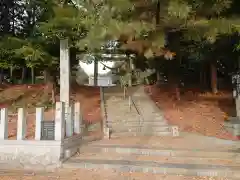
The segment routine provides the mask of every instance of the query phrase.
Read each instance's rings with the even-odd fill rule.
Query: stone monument
[[[240,73],[239,71],[235,73],[232,76],[233,92],[233,96],[235,100],[236,112],[236,117],[231,117],[226,121],[224,125],[229,132],[233,134],[232,135],[236,136],[240,136]]]
[[[68,39],[62,39],[64,40],[60,40],[60,101],[65,103],[65,116],[66,136],[69,137],[73,135],[73,125],[71,119],[72,117],[69,116],[71,108],[70,105],[70,73],[71,75],[70,68],[70,57],[69,50]]]

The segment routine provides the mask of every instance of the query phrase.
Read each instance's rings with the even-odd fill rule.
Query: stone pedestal
[[[230,117],[224,124],[225,128],[233,135],[236,136],[240,136],[240,118],[238,117]]]
[[[104,139],[110,139],[110,129],[107,127],[103,127],[104,135]]]
[[[236,116],[239,117],[240,117],[240,97],[236,97],[235,99],[236,111]]]

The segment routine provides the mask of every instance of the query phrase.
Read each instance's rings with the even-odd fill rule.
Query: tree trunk
[[[10,66],[10,83],[14,83],[13,76],[13,66]]]
[[[156,6],[156,10],[155,19],[156,17],[155,21],[156,19],[156,26],[158,26],[160,22],[160,0],[158,0]]]
[[[47,84],[48,80],[48,74],[47,70],[44,70],[43,73],[44,79],[44,83]]]
[[[206,74],[205,69],[205,64],[202,63],[201,65],[200,74],[200,86],[205,88],[206,86],[206,76],[205,78]]]
[[[3,83],[3,68],[1,68],[0,71],[0,83]]]
[[[155,16],[156,26],[157,28],[160,23],[160,0],[158,0],[156,6],[156,11],[155,14],[156,12]],[[160,73],[158,69],[160,68],[156,68],[156,74],[157,84],[159,85],[161,80]],[[157,62],[158,64],[158,61]]]
[[[22,67],[22,73],[21,82],[23,85],[26,75],[26,67]]]
[[[176,100],[180,101],[181,99],[181,97],[179,85],[179,81],[178,77],[177,77],[174,75],[170,75],[168,81],[168,82],[170,86],[170,90],[171,92],[174,91],[175,96]]]
[[[10,78],[12,81],[13,75],[13,66],[11,66],[10,69]]]
[[[31,69],[31,80],[32,84],[35,84],[35,74],[33,66]]]
[[[210,63],[210,70],[211,82],[211,86],[212,92],[213,94],[217,94],[218,93],[217,82],[217,72],[216,65],[214,63]]]
[[[157,84],[160,84],[161,78],[159,70],[156,69],[156,74]]]
[[[0,13],[2,14],[4,18],[3,17],[2,22],[3,28],[2,26],[3,34],[5,34],[5,35],[10,33],[10,25],[11,27],[10,23],[11,19],[9,18],[11,17],[10,12],[11,7],[12,9],[13,1],[11,0],[4,0],[3,3],[3,8],[5,4],[5,8],[2,9],[4,10]]]
[[[45,92],[44,93],[48,95],[51,94],[51,98],[52,104],[56,103],[56,84],[55,80],[53,76],[51,76],[51,74],[49,70],[45,69],[44,71],[44,75],[46,84]]]

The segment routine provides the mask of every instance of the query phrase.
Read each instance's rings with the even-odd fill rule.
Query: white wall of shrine
[[[91,63],[87,63],[81,60],[79,60],[79,64],[77,68],[76,79],[77,83],[80,84],[84,84],[88,83],[88,77],[94,76],[94,62],[92,61]],[[109,61],[101,61],[103,62],[98,62],[98,76],[103,76],[108,75],[112,77],[114,83],[117,79],[118,79],[118,77],[112,74],[112,72],[111,68],[114,68],[118,66],[119,64],[119,62]],[[110,68],[107,68],[108,67]]]

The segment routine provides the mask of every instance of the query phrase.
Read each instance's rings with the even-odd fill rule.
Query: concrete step
[[[120,121],[120,122],[124,120],[125,121],[139,121],[139,117],[140,118],[138,114],[136,113],[126,113],[122,114],[124,113],[120,114],[116,113],[111,114],[111,113],[109,114],[108,112],[108,117],[109,121],[115,122],[116,121]]]
[[[124,116],[125,117],[129,120],[131,120],[130,116],[131,118],[131,116],[134,117],[139,117],[137,118],[141,117],[142,119],[142,121],[146,121],[146,122],[150,121],[151,122],[166,121],[164,117],[159,115],[160,116],[146,116],[143,114],[140,115],[135,112],[124,112],[124,113],[123,115],[123,111],[122,113],[118,114],[120,113],[113,113],[111,114],[110,112],[110,115],[113,115],[113,117],[122,117],[122,120]]]
[[[141,132],[145,133],[158,132],[172,132],[172,127],[170,126],[145,126],[139,125],[135,126],[131,126],[124,124],[120,125],[111,125],[109,126],[110,130],[112,130],[114,132]]]
[[[121,137],[115,138],[108,140],[104,139],[99,141],[89,143],[80,147],[78,154],[62,164],[64,168],[76,169],[78,168],[94,170],[102,170],[102,169],[124,173],[132,173],[134,172],[142,174],[157,175],[162,175],[195,176],[206,176],[223,177],[229,179],[240,179],[240,158],[239,143],[230,141],[213,139],[213,138],[186,133],[184,133],[178,137],[159,137],[155,136]]]
[[[135,121],[129,122],[124,121],[120,122],[112,121],[109,122],[108,120],[107,124],[109,128],[110,127],[114,129],[119,127],[126,128],[134,128],[139,127],[143,129],[146,128],[151,128],[156,129],[156,130],[160,128],[163,129],[167,129],[167,127],[172,127],[170,126],[165,122],[164,121],[160,122],[162,121],[156,122],[139,122]]]
[[[128,120],[123,120],[121,121],[108,121],[107,124],[112,125],[117,125],[136,126],[140,125],[145,126],[163,126],[167,125],[167,122],[162,120],[163,121],[159,120],[153,120],[145,121],[147,120],[142,121],[136,120],[135,121],[131,120],[127,121]]]
[[[114,129],[111,133],[110,138],[128,137],[144,136],[148,137],[155,136],[174,136],[173,132],[169,131],[151,132],[147,131],[149,132],[124,132],[114,131]]]
[[[202,158],[200,157],[178,156],[163,156],[155,154],[127,154],[129,153],[107,152],[101,151],[96,153],[92,152],[85,152],[75,155],[77,156],[72,157],[72,159],[77,159],[104,160],[125,160],[132,161],[153,162],[163,163],[184,164],[194,164],[199,165],[197,164],[216,165],[227,166],[236,167],[240,167],[240,161],[236,161],[236,159],[234,158],[230,158],[224,157],[226,158],[220,157],[213,157],[215,158],[209,157]]]
[[[123,116],[123,114],[120,118],[120,116],[108,115],[108,119],[107,123],[110,124],[117,124],[121,125],[125,124],[135,126],[140,124],[144,126],[161,126],[168,125],[167,121],[163,119],[141,119],[141,117],[137,115],[133,116],[134,115],[128,116]]]
[[[199,164],[194,163],[194,164],[189,163],[189,164],[178,162],[180,163],[163,163],[159,161],[157,162],[137,160],[124,160],[126,159],[130,159],[128,156],[123,159],[113,160],[102,159],[98,159],[90,158],[92,159],[74,158],[70,158],[67,162],[63,163],[63,168],[72,168],[95,169],[114,170],[120,172],[139,172],[157,174],[181,175],[192,176],[203,176],[224,177],[228,177],[233,178],[240,179],[240,166],[226,165]],[[110,156],[106,156],[105,158]]]
[[[107,139],[102,139],[101,141],[97,141],[90,144],[92,145],[113,146],[130,148],[135,147],[139,148],[139,147],[151,149],[166,149],[183,150],[194,151],[192,152],[199,151],[209,151],[214,152],[219,151],[240,153],[240,143],[236,141],[234,141],[224,140],[206,136],[183,132],[181,132],[180,136],[175,137],[167,136],[160,137],[158,136],[146,136],[128,137],[130,136]]]
[[[87,146],[83,146],[80,148],[80,152],[83,153],[87,152],[90,153],[101,153],[99,152],[108,153],[115,153],[129,155],[140,155],[157,156],[168,157],[173,158],[171,157],[194,158],[198,158],[202,159],[206,158],[215,159],[230,159],[234,161],[235,162],[240,163],[240,154],[235,151],[231,150],[227,150],[219,151],[212,149],[199,150],[195,149],[188,149],[166,148],[152,147],[141,145],[129,146],[125,146],[117,144],[101,144],[96,143],[98,144],[91,144]]]
[[[133,120],[135,119],[122,119],[119,121],[117,121],[109,119],[107,122],[109,124],[117,124],[122,123],[132,125],[136,125],[134,124],[138,125],[140,124],[148,126],[149,125],[158,126],[162,126],[167,125],[167,121],[166,121],[163,119],[146,119],[142,120],[138,118],[137,119]]]

